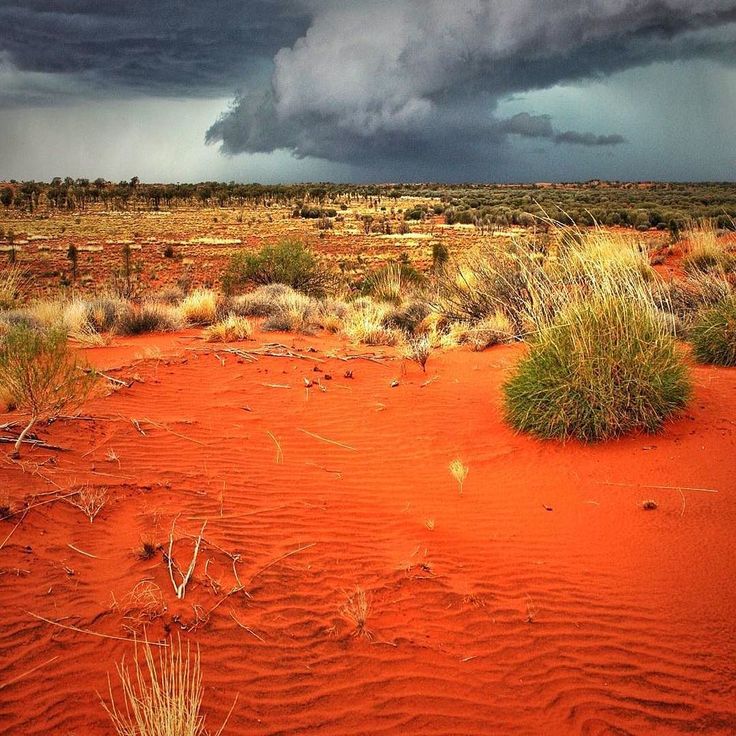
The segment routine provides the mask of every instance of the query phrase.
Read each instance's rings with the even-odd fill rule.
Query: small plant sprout
[[[120,462],[119,457],[114,449],[109,449],[105,456],[107,461],[113,463],[117,463],[118,467],[120,467]]]
[[[84,486],[75,493],[66,499],[70,504],[80,509],[88,518],[91,524],[104,506],[108,499],[109,494],[107,487],[97,486]]]
[[[366,593],[360,586],[356,586],[355,590],[347,595],[347,599],[340,609],[340,614],[348,621],[354,625],[353,636],[358,637],[364,636],[368,638],[373,636],[366,626],[370,610],[370,602]]]
[[[525,619],[525,623],[533,623],[539,613],[539,609],[534,600],[528,595],[527,596],[526,601],[527,615]]]
[[[152,559],[160,547],[157,543],[150,539],[143,539],[136,553],[139,559],[144,560]]]
[[[430,531],[433,531],[435,528],[435,519],[433,518],[428,518],[425,520],[425,524],[426,528]]]
[[[449,463],[449,471],[458,484],[459,488],[459,494],[462,495],[464,483],[469,471],[469,469],[458,457]]]
[[[405,356],[420,366],[423,372],[426,372],[426,365],[430,356],[431,350],[431,344],[429,338],[425,335],[409,338],[404,352]]]

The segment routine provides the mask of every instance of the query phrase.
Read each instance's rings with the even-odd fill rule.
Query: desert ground
[[[575,734],[590,735],[736,734],[736,559],[732,552],[736,515],[736,368],[697,363],[686,340],[677,343],[694,385],[689,401],[654,433],[638,431],[601,442],[545,440],[515,429],[504,420],[503,385],[529,348],[523,339],[474,350],[467,344],[434,346],[423,368],[398,344],[361,344],[339,330],[268,331],[256,316],[248,340],[209,342],[202,326],[185,325],[171,331],[70,340],[73,353],[99,372],[98,388],[78,408],[35,426],[17,459],[10,452],[25,417],[11,403],[1,417],[0,474],[0,595],[5,620],[0,633],[0,733],[31,735],[114,734],[104,703],[125,703],[116,667],[142,660],[145,641],[155,656],[179,640],[201,656],[202,710],[209,732],[228,734]],[[405,233],[365,233],[360,218],[378,207],[364,202],[350,206],[330,230],[292,215],[291,207],[177,208],[167,211],[57,213],[45,218],[7,210],[0,224],[14,231],[15,266],[24,269],[26,299],[90,298],[120,272],[122,247],[128,243],[134,262],[135,300],[172,289],[216,288],[229,257],[240,249],[255,250],[282,237],[297,238],[354,282],[400,256],[422,272],[430,269],[436,242],[459,257],[483,239],[505,244],[524,232],[512,226],[483,233],[471,225],[447,225],[439,214],[411,223]],[[670,244],[664,231],[637,234],[662,280],[683,279],[686,244]],[[75,274],[70,273],[69,245],[79,251]],[[399,204],[403,210],[427,203],[419,198]]]

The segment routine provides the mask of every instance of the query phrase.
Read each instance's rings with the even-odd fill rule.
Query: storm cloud
[[[496,1],[470,0],[368,0],[313,4],[313,17],[305,34],[275,55],[271,78],[244,92],[207,132],[208,142],[220,142],[224,153],[265,152],[284,148],[296,154],[356,163],[369,157],[394,161],[435,156],[446,162],[496,157],[511,135],[543,139],[559,144],[593,147],[621,145],[625,138],[616,131],[555,130],[550,116],[521,113],[508,120],[497,117],[496,110],[501,97],[579,79],[598,77],[630,67],[683,56],[707,56],[733,61],[736,3],[725,0],[643,0],[548,0],[542,3],[525,0]]]
[[[48,89],[48,77],[53,75],[63,84],[74,85],[76,95],[94,98],[133,95],[215,97],[231,96],[244,80],[269,72],[273,54],[307,30],[309,18],[302,3],[279,0],[215,0],[192,2],[169,0],[0,0],[0,52],[7,75],[15,70],[32,101],[42,100],[52,104],[58,100]],[[0,104],[19,104],[18,94],[9,100],[0,87]]]
[[[309,171],[308,162],[332,162],[336,177],[349,170],[366,179],[421,178],[456,180],[494,176],[547,176],[537,154],[584,173],[606,161],[611,172],[630,168],[630,178],[647,176],[636,169],[645,122],[637,120],[631,105],[650,108],[659,90],[633,89],[634,101],[610,99],[596,86],[597,99],[609,107],[595,109],[592,96],[562,110],[554,101],[571,98],[570,90],[621,78],[630,70],[641,70],[641,80],[657,77],[647,71],[667,64],[711,65],[724,80],[732,80],[736,57],[736,0],[367,0],[200,0],[194,4],[171,0],[0,0],[0,116],[12,121],[18,140],[0,142],[0,177],[4,160],[53,155],[42,150],[43,136],[23,141],[22,116],[53,125],[54,108],[99,111],[102,105],[125,106],[150,115],[150,126],[173,120],[186,109],[185,100],[233,100],[197,131],[203,107],[155,140],[176,156],[176,146],[198,139],[223,153],[222,161],[265,161],[271,155],[281,168],[291,156],[294,171]],[[728,108],[729,90],[723,90],[721,110]],[[224,164],[216,170],[240,171],[239,165]],[[628,111],[626,119],[614,114],[619,106]],[[103,158],[90,151],[88,165]],[[273,179],[289,179],[289,174],[274,172]],[[700,144],[713,147],[712,136]],[[141,162],[151,159],[140,149]],[[672,86],[674,72],[664,79]]]

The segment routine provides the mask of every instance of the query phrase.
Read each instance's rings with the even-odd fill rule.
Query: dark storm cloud
[[[301,3],[278,0],[212,0],[195,2],[138,0],[0,0],[0,62],[21,77],[28,99],[35,102],[46,93],[49,102],[58,101],[48,89],[49,74],[75,83],[81,79],[87,96],[134,93],[165,96],[229,96],[247,78],[270,68],[270,60],[280,48],[291,43],[305,30],[308,20]],[[23,103],[23,96],[20,92],[10,102]],[[7,94],[0,90],[0,97],[8,105]]]
[[[502,113],[510,98],[588,80],[608,80],[612,74],[662,61],[706,59],[725,64],[736,63],[736,0],[0,0],[0,107],[6,110],[42,105],[87,105],[134,98],[236,98],[206,134],[225,154],[288,152],[299,158],[320,159],[354,166],[374,178],[390,176],[456,179],[487,178],[489,170],[512,172],[524,139],[537,140],[550,157],[560,150],[582,158],[593,147],[623,152],[638,138],[634,128],[626,129],[629,146],[615,126],[566,119],[564,126],[530,104]],[[581,119],[606,121],[607,111],[583,109]]]
[[[500,99],[510,94],[550,87],[558,83],[605,76],[624,69],[663,60],[705,57],[734,62],[736,7],[735,0],[547,0],[543,3],[535,0],[358,0],[354,1],[312,3],[312,21],[305,34],[275,55],[271,78],[251,85],[208,131],[207,142],[219,142],[225,153],[289,150],[296,155],[356,163],[437,158],[438,163],[460,163],[483,157],[494,161],[514,135],[582,146],[614,146],[625,141],[616,131],[556,131],[549,116],[525,113],[503,121],[495,112]]]

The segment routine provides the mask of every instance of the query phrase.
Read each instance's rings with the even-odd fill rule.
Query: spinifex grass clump
[[[732,296],[710,309],[703,311],[696,319],[691,332],[691,338],[695,357],[699,362],[727,366],[736,366],[736,296]]]
[[[530,286],[529,322],[534,325],[529,352],[504,386],[506,419],[516,428],[542,437],[594,441],[615,437],[634,430],[656,431],[667,417],[685,405],[690,393],[690,381],[667,322],[655,306],[653,273],[648,269],[646,253],[633,244],[597,230],[561,248],[545,266],[544,275]]]
[[[715,271],[725,273],[736,270],[736,258],[719,238],[716,221],[705,219],[691,224],[686,230],[685,235],[688,251],[683,261],[683,266],[688,273],[706,273]]]
[[[635,430],[655,431],[673,413],[684,406],[690,394],[690,384],[687,371],[661,318],[652,307],[621,293],[594,293],[586,299],[574,301],[558,313],[550,326],[540,330],[531,343],[528,355],[521,361],[515,373],[504,386],[506,419],[517,429],[548,438],[594,441],[616,437]]]

